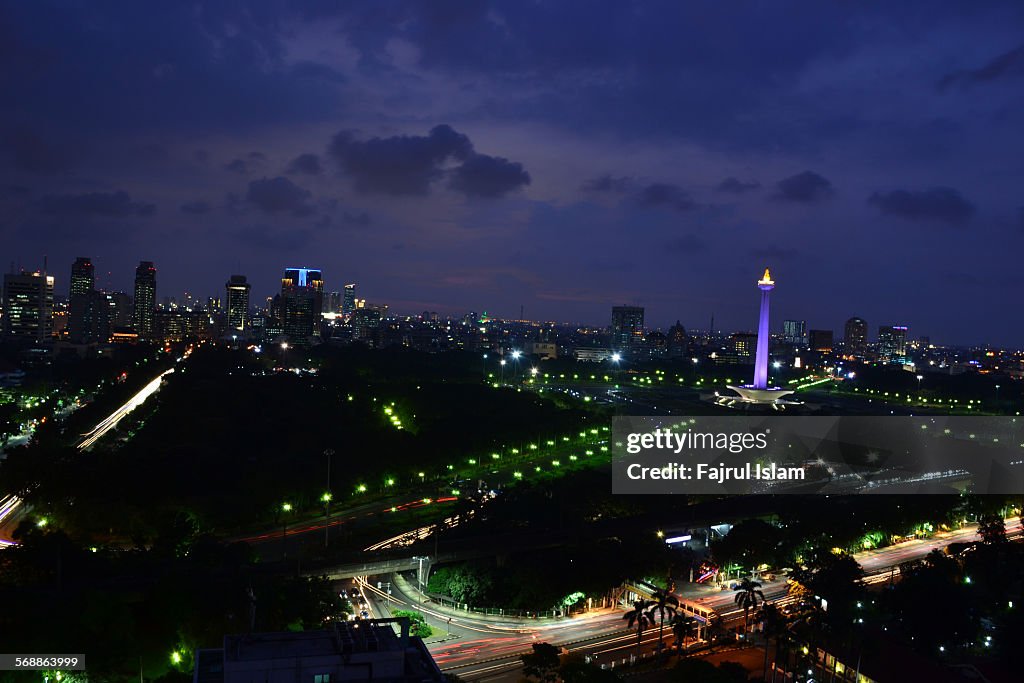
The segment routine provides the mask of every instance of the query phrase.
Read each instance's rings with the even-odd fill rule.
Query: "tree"
[[[666,614],[671,619],[675,617],[677,609],[679,605],[679,601],[673,594],[666,590],[659,590],[655,596],[656,600],[652,603],[648,610],[648,615],[653,622],[657,618],[659,625],[659,637],[658,650],[661,651],[663,647],[663,632],[666,619]]]
[[[698,622],[696,618],[689,615],[681,614],[677,614],[672,619],[671,626],[675,639],[675,643],[680,650],[684,647],[686,638],[693,636],[698,628]]]
[[[532,653],[521,655],[521,659],[523,663],[523,671],[526,676],[538,679],[543,683],[552,683],[557,680],[560,663],[560,649],[545,642],[532,644]]]
[[[769,655],[769,647],[771,639],[775,638],[775,660],[778,660],[779,640],[788,633],[786,620],[784,616],[775,605],[765,602],[756,616],[762,626],[765,639],[764,678],[767,679],[767,670]],[[772,678],[775,679],[775,667],[773,665]]]
[[[1005,522],[1001,515],[985,515],[979,519],[978,533],[981,537],[984,543],[991,545],[998,545],[1006,542],[1007,539],[1006,534]]]
[[[636,627],[637,633],[637,652],[639,650],[643,631],[653,623],[647,611],[652,603],[643,599],[634,602],[634,609],[621,617],[628,622],[628,628]]]
[[[422,638],[428,638],[432,633],[432,629],[426,621],[425,617],[421,612],[409,610],[396,610],[391,613],[395,618],[405,617],[410,620],[410,635],[416,636]]]
[[[563,661],[557,672],[563,683],[616,683],[622,679],[611,669],[602,669],[599,665],[586,662],[580,655],[564,656]]]
[[[746,632],[749,622],[749,611],[758,607],[765,600],[763,592],[760,590],[761,584],[748,578],[744,578],[735,590],[736,590],[734,602],[738,606],[744,609],[744,629]]]

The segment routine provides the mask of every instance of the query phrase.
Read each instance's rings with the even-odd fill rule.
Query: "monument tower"
[[[761,299],[753,384],[753,388],[762,390],[767,389],[768,371],[769,341],[770,335],[769,318],[770,304],[769,297],[774,285],[767,267],[763,275],[762,279],[757,282],[758,287],[761,291]]]

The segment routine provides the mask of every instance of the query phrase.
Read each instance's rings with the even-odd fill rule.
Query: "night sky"
[[[249,276],[256,300],[274,291],[285,266],[321,267],[329,290],[355,280],[361,296],[400,312],[485,310],[499,316],[569,320],[607,325],[613,303],[642,304],[650,325],[706,327],[713,312],[719,329],[752,329],[758,312],[755,282],[767,264],[775,277],[773,328],[784,318],[806,318],[810,327],[840,330],[850,315],[867,318],[874,338],[879,324],[902,323],[933,341],[1022,345],[1024,321],[1018,310],[1024,277],[1024,2],[888,2],[441,2],[290,3],[242,2],[30,2],[0,1],[0,224],[3,266],[40,267],[45,254],[64,294],[71,263],[78,254],[94,258],[101,286],[129,289],[137,261],[152,260],[158,267],[158,297],[218,294],[232,272]]]

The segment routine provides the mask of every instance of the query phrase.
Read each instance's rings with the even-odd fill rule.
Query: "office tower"
[[[785,320],[783,323],[783,336],[785,343],[804,347],[807,343],[806,321],[800,320]]]
[[[343,299],[341,312],[346,315],[349,315],[355,311],[355,290],[356,286],[355,283],[345,284],[343,291]]]
[[[830,353],[833,349],[834,342],[832,330],[815,330],[811,329],[809,333],[809,346],[811,350],[823,353]]]
[[[132,326],[140,339],[149,339],[153,337],[154,329],[154,313],[156,298],[156,270],[153,263],[149,261],[141,261],[136,270],[134,289],[134,304],[132,316]]]
[[[32,273],[8,274],[4,275],[3,304],[3,331],[6,338],[13,341],[39,343],[48,342],[52,333],[52,320],[54,303],[53,296],[54,277],[37,271]]]
[[[341,293],[336,291],[327,293],[324,297],[323,306],[323,313],[327,313],[336,314],[340,312],[341,308]]]
[[[72,266],[69,292],[68,309],[69,314],[68,329],[68,338],[75,343],[86,343],[92,340],[97,312],[97,300],[95,296],[95,274],[94,267],[89,257],[77,257]]]
[[[319,322],[321,318],[323,285],[322,273],[319,269],[299,268],[288,268],[285,272],[282,282],[281,301],[283,330],[284,334],[290,343],[298,345],[308,344],[311,337],[319,336]]]
[[[755,361],[755,368],[753,388],[763,390],[767,388],[767,381],[768,375],[767,370],[769,351],[769,340],[770,336],[769,325],[770,293],[774,287],[774,282],[771,278],[769,271],[766,267],[762,279],[757,282],[758,288],[761,292],[761,299],[757,343]]]
[[[859,359],[864,358],[867,349],[868,325],[866,321],[858,317],[853,317],[845,322],[844,341],[844,351],[846,355]]]
[[[132,318],[133,312],[131,299],[126,292],[120,291],[107,293],[107,298],[109,322],[111,329],[120,328],[129,328],[132,324]]]
[[[614,306],[612,310],[611,333],[611,348],[616,351],[634,350],[642,344],[644,335],[644,308],[636,306]]]
[[[879,353],[880,359],[886,362],[890,362],[899,361],[905,357],[906,351],[906,343],[908,328],[907,326],[892,325],[884,325],[879,327]]]
[[[227,321],[229,332],[247,332],[250,326],[249,306],[251,285],[247,281],[245,275],[231,275],[226,285]]]
[[[685,328],[678,319],[676,324],[669,328],[668,333],[668,351],[671,356],[679,357],[684,356],[688,348],[689,340]]]

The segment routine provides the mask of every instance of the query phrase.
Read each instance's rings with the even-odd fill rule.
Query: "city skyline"
[[[937,338],[906,323],[913,316],[907,315],[883,322],[873,322],[857,315],[845,317],[833,327],[818,323],[822,318],[807,317],[803,312],[776,321],[770,328],[771,335],[788,338],[787,325],[800,322],[806,328],[804,332],[829,332],[837,340],[844,340],[848,324],[855,319],[866,325],[866,339],[873,342],[883,341],[884,330],[895,327],[905,330],[905,338],[907,342],[924,337],[946,346],[966,347],[991,345],[1012,349],[1021,347],[1013,344],[999,345],[984,339],[966,340]],[[645,316],[649,316],[649,310],[642,304],[624,304],[610,301],[605,308],[605,320],[573,320],[567,317],[539,318],[526,317],[521,319],[541,323],[576,324],[585,327],[614,329],[615,310],[621,308],[639,308],[642,328],[646,332],[668,330],[683,317],[656,311],[653,322],[644,323]],[[194,288],[171,293],[158,288],[155,304],[158,309],[168,301],[182,304],[178,297],[191,296],[195,305],[202,305],[208,298],[219,300],[227,307],[225,284],[218,290],[202,293]],[[756,325],[729,327],[720,320],[713,329],[707,329],[699,323],[699,317],[693,316],[691,324],[684,324],[685,329],[721,334],[752,332],[757,329]],[[505,320],[520,320],[513,314],[501,315],[486,306],[464,309],[449,305],[441,305],[431,313],[439,312],[449,317],[458,318],[471,311],[490,311],[490,317]],[[94,268],[91,257],[79,256],[71,266],[72,276],[68,279],[67,296],[63,292],[60,275],[54,276],[54,268],[45,272],[55,279],[54,291],[57,298],[71,302],[71,286],[79,261],[86,260],[90,268]],[[250,296],[251,282],[246,282],[247,274],[232,273],[228,278],[242,277],[250,310],[261,310],[259,302],[268,301],[281,292],[281,284],[265,294]],[[352,284],[343,278],[344,285],[336,288],[324,275],[324,279],[319,285],[323,295],[346,292]],[[392,314],[399,316],[415,316],[428,309],[395,309]],[[99,278],[95,278],[96,291],[124,293],[125,289],[104,287]],[[319,268],[309,269],[304,266],[300,268],[285,268],[286,273],[308,270],[319,273],[324,270]],[[23,268],[12,272],[32,273],[44,271]],[[392,304],[383,300],[370,300],[372,304]],[[612,323],[608,322],[608,308],[612,309]],[[817,325],[815,329],[808,328],[808,320]],[[146,260],[139,264],[152,264]]]
[[[142,258],[162,262],[164,291],[216,291],[229,273],[247,272],[256,292],[269,292],[281,261],[317,264],[404,310],[493,310],[512,316],[522,305],[533,317],[604,321],[607,304],[645,304],[657,325],[716,317],[725,329],[752,327],[742,283],[747,273],[771,265],[793,283],[793,293],[778,302],[779,317],[822,317],[835,330],[852,314],[873,321],[905,320],[936,338],[1013,345],[1024,339],[1024,321],[1001,314],[1000,293],[1021,285],[1014,258],[1024,239],[1017,189],[1024,174],[1016,154],[1023,134],[1009,113],[1020,109],[1020,36],[1024,7],[1010,2],[974,7],[914,2],[882,7],[747,8],[609,4],[605,11],[499,3],[432,8],[398,2],[379,9],[357,4],[335,13],[260,3],[252,13],[221,6],[159,10],[8,6],[3,21],[18,38],[4,57],[9,106],[0,115],[0,214],[10,259],[27,264],[66,263],[81,253],[104,254],[96,278],[127,290],[130,268]],[[172,27],[175,41],[158,39]]]

